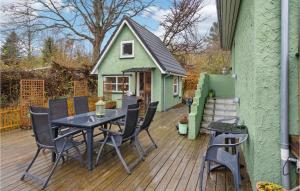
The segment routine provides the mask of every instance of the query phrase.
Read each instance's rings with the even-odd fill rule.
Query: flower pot
[[[178,127],[179,134],[183,134],[183,135],[187,134],[188,124],[182,124],[180,123],[178,124],[179,128]]]

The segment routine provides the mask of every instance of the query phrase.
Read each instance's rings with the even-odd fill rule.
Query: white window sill
[[[120,56],[121,59],[132,58],[134,58],[134,55],[130,56]]]

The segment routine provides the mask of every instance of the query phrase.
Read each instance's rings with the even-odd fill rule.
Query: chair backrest
[[[35,106],[31,106],[30,108],[32,112],[37,113],[49,113],[49,109],[45,107]]]
[[[154,117],[156,112],[157,108],[159,102],[157,101],[155,102],[151,102],[148,107],[146,113],[145,117],[141,126],[141,129],[144,129],[149,128],[150,125],[153,120]]]
[[[60,99],[55,99],[49,100],[49,114],[50,120],[53,120],[66,117],[68,116],[68,109],[67,100],[66,98],[62,98]]]
[[[128,105],[137,104],[137,100],[138,100],[136,96],[131,96],[123,95],[122,98],[122,107],[123,109],[127,109]]]
[[[123,133],[123,139],[126,139],[133,136],[135,132],[135,130],[137,126],[138,119],[139,105],[137,104],[132,104],[127,106],[127,112],[125,120],[125,125]]]
[[[74,97],[74,110],[76,115],[79,114],[85,113],[89,112],[88,101],[88,97],[86,96],[81,96],[77,97]]]
[[[31,106],[30,109],[30,113],[32,122],[32,126],[35,138],[36,141],[39,146],[46,148],[54,148],[54,143],[52,134],[52,130],[50,126],[49,117],[49,116],[48,112],[45,112],[47,108],[43,108]],[[45,111],[44,112],[40,112],[43,111]]]

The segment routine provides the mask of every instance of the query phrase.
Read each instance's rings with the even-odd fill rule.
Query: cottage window
[[[131,41],[122,41],[121,44],[121,52],[120,57],[123,58],[133,58],[134,56],[134,42],[133,40]]]
[[[129,77],[127,76],[107,76],[105,77],[104,78],[104,91],[109,92],[122,92],[123,90],[123,85],[124,85],[124,91],[128,91],[129,89]],[[123,84],[123,80],[124,80],[124,84]]]
[[[173,95],[178,95],[179,91],[179,81],[178,77],[174,77],[173,80]]]

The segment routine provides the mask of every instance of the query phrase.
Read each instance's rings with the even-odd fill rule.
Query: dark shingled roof
[[[168,73],[172,73],[182,75],[186,75],[186,72],[184,68],[180,65],[169,51],[162,41],[155,35],[151,32],[133,20],[127,17],[125,17],[125,19],[129,24],[141,40],[152,55],[156,61],[164,71]]]

